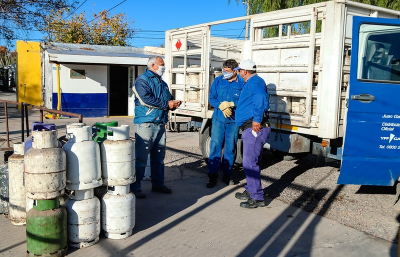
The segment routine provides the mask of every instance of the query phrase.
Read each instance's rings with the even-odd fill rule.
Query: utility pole
[[[246,22],[246,29],[245,40],[248,40],[249,34],[249,19],[247,19]],[[247,5],[247,14],[245,15],[249,16],[249,10],[250,12],[249,7],[249,1],[244,2],[242,3]]]

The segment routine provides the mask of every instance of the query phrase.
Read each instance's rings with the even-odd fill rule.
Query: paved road
[[[341,256],[397,256],[397,244],[370,235],[353,228],[345,226],[334,220],[320,216],[285,203],[276,196],[267,196],[268,207],[251,210],[239,208],[239,200],[234,198],[234,193],[244,189],[239,186],[224,186],[220,183],[213,189],[206,189],[206,168],[198,150],[198,138],[196,133],[186,132],[182,133],[167,133],[168,147],[166,162],[166,184],[174,190],[173,194],[166,195],[150,192],[150,181],[143,181],[143,189],[149,196],[145,199],[138,199],[136,205],[136,225],[131,237],[121,240],[106,239],[102,235],[99,243],[91,247],[77,250],[70,249],[68,256],[233,256]],[[12,226],[5,216],[0,216],[0,256],[24,256],[26,251],[25,227]],[[14,141],[18,140],[19,119],[15,118],[10,125]],[[47,120],[57,124],[61,135],[65,130],[65,124],[75,120]],[[91,124],[95,121],[109,121],[113,118],[103,118],[101,119],[85,119],[86,124]],[[120,124],[131,124],[133,118],[118,118]],[[37,119],[37,113],[31,113],[31,121]],[[4,130],[0,130],[0,137],[4,136]],[[294,186],[298,181],[292,180]],[[272,175],[269,179],[274,180]]]

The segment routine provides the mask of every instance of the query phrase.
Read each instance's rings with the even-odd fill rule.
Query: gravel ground
[[[262,182],[267,202],[276,199],[314,213],[337,221],[345,225],[389,241],[397,242],[399,225],[397,220],[400,209],[400,203],[393,205],[395,194],[394,187],[359,186],[349,185],[340,185],[336,184],[338,177],[340,164],[339,162],[310,155],[300,160],[279,160],[268,152],[264,153],[262,168]],[[178,147],[178,149],[168,148],[165,165],[194,170],[206,174],[208,170],[198,147]],[[234,177],[239,183],[245,184],[244,172],[239,168],[235,172]]]

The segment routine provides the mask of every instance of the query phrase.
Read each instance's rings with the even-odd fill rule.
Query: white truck
[[[343,161],[338,184],[379,185],[394,185],[400,174],[400,99],[400,68],[400,12],[370,5],[344,0],[334,0],[305,6],[179,28],[166,31],[165,54],[166,71],[165,78],[175,98],[183,101],[182,106],[170,114],[170,129],[177,129],[183,125],[176,122],[182,116],[190,119],[184,126],[198,129],[200,134],[200,145],[204,158],[208,157],[213,109],[208,100],[210,87],[214,78],[221,74],[222,64],[226,59],[235,59],[239,62],[244,59],[252,59],[257,65],[257,74],[266,81],[270,98],[270,108],[269,117],[272,129],[271,137],[264,147],[277,152],[295,155],[311,153]],[[249,21],[249,37],[241,38],[229,36],[222,37],[217,35],[229,31],[229,23],[242,25]],[[241,139],[237,146],[237,162],[241,161]]]

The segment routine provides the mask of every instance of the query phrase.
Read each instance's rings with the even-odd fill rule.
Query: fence
[[[29,132],[28,107],[40,110],[40,122],[43,122],[44,112],[72,117],[76,117],[78,118],[80,123],[84,122],[83,121],[83,115],[79,114],[62,111],[50,109],[44,108],[46,107],[37,106],[25,103],[21,103],[5,100],[1,100],[0,98],[0,102],[3,102],[5,111],[6,134],[7,148],[0,148],[0,150],[4,151],[5,150],[12,150],[12,147],[10,147],[9,138],[9,132],[8,113],[8,109],[7,111],[8,104],[12,104],[14,105],[21,106],[21,132],[22,142],[24,142],[25,126],[26,123],[26,134],[27,138],[29,136]]]

